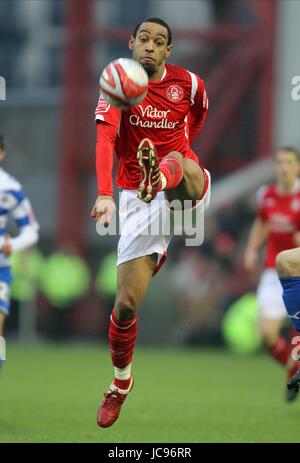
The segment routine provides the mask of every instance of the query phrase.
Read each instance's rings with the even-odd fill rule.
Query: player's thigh
[[[203,171],[199,165],[191,159],[187,158],[183,158],[182,162],[183,170],[183,179],[180,183],[176,189],[166,190],[165,194],[168,201],[178,200],[182,201],[189,200],[194,200],[198,199],[201,195],[203,191],[205,184],[205,176]]]
[[[117,311],[123,308],[135,311],[138,309],[145,295],[157,265],[157,254],[155,253],[150,255],[139,257],[123,263],[118,266],[117,271],[117,290],[115,307]]]
[[[3,336],[4,329],[4,325],[6,316],[0,309],[0,336]]]
[[[278,254],[276,258],[276,264],[279,275],[281,277],[300,276],[300,247],[294,249],[283,251]]]

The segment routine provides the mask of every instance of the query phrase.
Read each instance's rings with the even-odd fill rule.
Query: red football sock
[[[291,330],[289,334],[289,340],[291,347],[291,351],[296,345],[295,343],[293,346],[292,342],[294,337],[299,337],[300,335],[300,333],[296,330],[293,328],[291,328]]]
[[[112,361],[113,365],[119,369],[123,369],[129,365],[132,361],[137,333],[137,315],[132,320],[124,322],[120,322],[116,319],[114,309],[111,315],[109,333],[109,338]],[[114,379],[114,385],[122,389],[128,389],[131,379],[131,377],[127,379]]]
[[[175,157],[169,156],[170,157],[165,157],[160,163],[159,165],[161,173],[163,174],[166,180],[166,185],[164,189],[168,190],[169,189],[173,189],[177,187],[181,181],[183,177],[183,169],[181,164]]]
[[[278,362],[283,365],[286,365],[289,359],[290,353],[290,347],[289,343],[282,337],[280,335],[274,345],[268,348],[267,350],[272,357]]]

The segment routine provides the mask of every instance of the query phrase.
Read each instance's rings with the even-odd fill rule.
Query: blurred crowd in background
[[[61,44],[65,33],[64,29],[68,5],[68,1],[62,0],[1,0],[0,19],[0,69],[5,71],[8,87],[20,87],[24,90],[31,87],[55,87],[61,85],[63,58],[63,51]],[[156,15],[167,18],[174,29],[179,26],[195,29],[209,28],[220,22],[229,24],[236,20],[242,24],[248,24],[254,21],[251,12],[246,2],[235,0],[184,0],[185,8],[181,7],[180,2],[165,0],[158,2],[151,0],[136,1],[132,0],[95,0],[95,12],[97,24],[112,26],[133,26],[144,17]],[[117,55],[127,50],[125,42],[123,45],[105,44],[105,46],[114,48],[113,52]],[[185,44],[181,44],[181,54],[186,55],[190,53]]]

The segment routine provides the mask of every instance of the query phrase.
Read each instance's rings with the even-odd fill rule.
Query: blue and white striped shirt
[[[10,260],[2,254],[1,250],[7,231],[7,224],[8,216],[11,215],[15,221],[18,227],[20,232],[18,236],[9,239],[13,252],[23,250],[35,244],[38,240],[38,233],[39,227],[35,219],[31,205],[23,190],[21,185],[16,179],[0,168],[0,268],[5,267],[10,265]]]

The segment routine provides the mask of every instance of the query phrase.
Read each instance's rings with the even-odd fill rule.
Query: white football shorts
[[[209,172],[206,170],[208,181],[207,189],[203,197],[191,208],[192,202],[186,202],[187,208],[182,210],[176,201],[168,204],[163,191],[159,192],[154,200],[147,204],[137,198],[137,190],[128,190],[124,189],[121,194],[119,208],[119,215],[120,237],[118,245],[118,253],[117,266],[123,263],[140,257],[157,253],[158,257],[157,268],[155,273],[157,273],[166,259],[166,252],[173,235],[186,235],[186,245],[194,246],[202,244],[204,236],[204,211],[209,205],[211,190],[211,180]]]
[[[263,272],[261,276],[257,291],[257,297],[259,306],[259,310],[258,314],[259,318],[280,319],[286,318],[287,314],[284,303],[282,297],[282,287],[277,274],[276,270],[272,268],[266,268]]]

